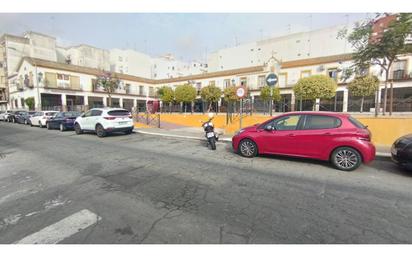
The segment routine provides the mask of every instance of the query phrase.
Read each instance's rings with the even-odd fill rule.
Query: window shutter
[[[50,88],[57,88],[57,74],[55,73],[45,72],[45,85]]]
[[[70,84],[72,89],[76,90],[80,90],[80,77],[76,76],[70,76]]]

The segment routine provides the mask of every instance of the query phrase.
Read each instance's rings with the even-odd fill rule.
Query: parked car
[[[235,135],[232,140],[233,149],[244,157],[253,157],[259,154],[270,154],[309,158],[329,161],[338,169],[346,171],[350,171],[354,170],[360,166],[362,162],[367,163],[371,161],[375,158],[375,147],[371,142],[371,133],[365,126],[354,118],[347,114],[327,112],[292,112],[278,116],[267,121],[262,124],[259,124],[239,130]]]
[[[408,134],[408,135],[403,136],[396,140],[393,144],[391,148],[391,152],[392,160],[399,165],[404,168],[412,171],[412,134]]]
[[[16,115],[17,115],[21,112],[26,112],[23,110],[12,110],[14,111],[10,111],[5,117],[6,117],[6,121],[9,122],[16,123]]]
[[[14,111],[8,110],[2,115],[3,121],[9,122],[8,121],[8,119],[9,115]]]
[[[0,111],[0,121],[4,121],[5,120],[5,116],[8,111]]]
[[[38,126],[41,128],[46,126],[46,124],[47,120],[48,120],[57,113],[59,113],[56,111],[39,111],[41,112],[36,112],[30,119],[30,125],[33,126]]]
[[[62,112],[58,113],[54,116],[48,120],[46,122],[46,127],[49,129],[59,129],[60,131],[64,131],[68,129],[73,129],[74,127],[74,123],[75,119],[81,115],[79,112],[75,112],[71,111],[69,112]]]
[[[132,119],[131,113],[125,109],[117,108],[95,108],[88,111],[82,115],[76,118],[74,126],[76,134],[80,134],[86,131],[94,131],[98,137],[103,137],[112,132],[124,132],[128,134],[132,133],[134,126]]]
[[[30,117],[31,117],[37,112],[33,111],[22,111],[15,115],[16,123],[28,125],[30,124]]]

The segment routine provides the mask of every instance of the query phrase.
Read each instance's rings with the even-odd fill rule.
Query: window
[[[90,110],[84,114],[84,117],[89,117],[93,115],[91,115],[92,111]]]
[[[120,55],[118,58],[119,62],[122,62],[123,60],[123,59]]]
[[[273,129],[281,131],[286,130],[296,130],[298,126],[301,115],[288,115],[290,116],[285,116],[278,119],[272,121],[265,125],[266,129],[270,125]]]
[[[299,77],[304,78],[311,76],[311,71],[309,70],[304,70],[306,71],[301,71],[301,76]]]
[[[406,67],[407,61],[405,60],[402,60],[394,62],[392,70],[393,70],[392,77],[395,81],[396,80],[404,79],[406,74]]]
[[[24,107],[25,105],[24,98],[20,98],[21,102],[21,106]]]
[[[265,75],[260,75],[262,76],[258,76],[258,87],[261,88],[265,86]]]
[[[130,93],[130,89],[131,85],[130,84],[126,84],[125,87],[125,93],[128,94]]]
[[[144,95],[144,86],[139,86],[139,95]]]
[[[115,110],[113,111],[109,111],[108,114],[112,116],[127,116],[131,114],[126,110]]]
[[[154,96],[154,87],[149,87],[149,96]]]
[[[225,79],[224,82],[224,86],[225,88],[229,87],[231,82],[230,83],[230,79]]]
[[[279,73],[278,78],[278,83],[279,87],[286,87],[287,85],[287,73]]]
[[[247,86],[247,78],[246,77],[242,77],[241,79],[240,77],[240,84],[243,86]]]
[[[100,110],[91,110],[91,112],[90,116],[100,116],[102,113],[102,111]]]
[[[214,81],[209,81],[209,86],[215,86],[215,81],[213,80]]]
[[[306,120],[304,125],[304,129],[325,129],[336,128],[340,126],[341,124],[341,120],[335,117],[319,115],[306,115]]]
[[[364,125],[359,121],[351,116],[348,118],[351,123],[358,128],[359,128],[363,129],[367,127]]]
[[[337,81],[338,77],[338,73],[337,68],[331,68],[327,70],[328,76],[336,81]]]

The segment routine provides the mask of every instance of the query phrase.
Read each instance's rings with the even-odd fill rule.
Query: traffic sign
[[[240,86],[236,88],[236,94],[238,98],[243,98],[245,97],[247,92],[245,87],[241,86]]]
[[[275,75],[277,74],[271,73],[266,77],[266,84],[269,86],[274,86],[276,85],[278,81],[278,77]]]

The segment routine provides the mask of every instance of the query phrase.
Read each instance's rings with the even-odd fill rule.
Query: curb
[[[180,135],[169,134],[153,132],[142,131],[137,129],[134,129],[134,132],[142,134],[152,135],[168,137],[179,138],[187,139],[202,140],[206,140],[204,139],[206,138],[202,137],[184,136]],[[219,141],[227,142],[231,142],[232,140],[229,138],[219,138]]]
[[[134,132],[138,133],[143,134],[151,135],[168,137],[177,138],[189,139],[200,140],[204,140],[204,138],[202,137],[185,136],[179,135],[169,134],[153,132],[142,131],[137,129],[134,129]],[[376,152],[376,155],[377,159],[384,160],[389,160],[391,159],[391,155],[390,153],[380,152]],[[231,138],[220,138],[219,141],[224,142],[232,142]]]

